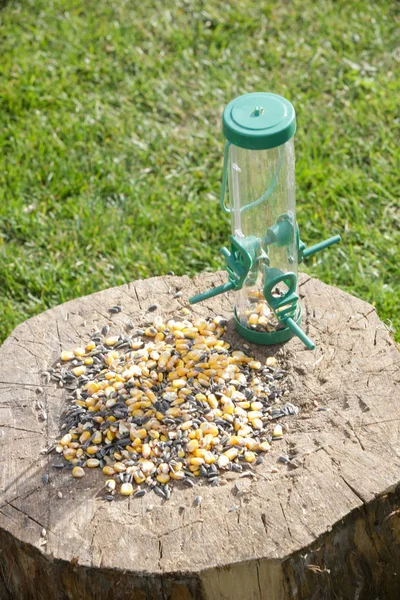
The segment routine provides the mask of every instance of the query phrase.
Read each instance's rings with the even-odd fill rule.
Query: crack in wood
[[[290,526],[289,525],[286,514],[281,501],[279,497],[278,500],[282,512],[287,530],[288,531],[291,542],[295,541],[293,539],[293,538]]]
[[[138,292],[134,284],[129,284],[132,285],[133,290],[136,297],[137,302],[140,310],[143,310],[139,297]]]
[[[261,519],[266,536],[267,534],[268,536],[268,530],[267,521],[265,513],[262,513],[261,515]]]
[[[199,523],[203,523],[205,519],[198,519],[182,525],[176,528],[166,532],[160,535],[159,538],[160,539],[169,535],[176,532],[196,524]]]
[[[5,423],[0,423],[0,428],[5,428],[12,429],[16,431],[21,431],[36,434],[43,436],[44,436],[43,432],[35,430],[26,429],[26,428],[17,427],[13,425],[3,424]]]
[[[262,600],[262,592],[260,579],[259,566],[259,561],[256,561],[256,569],[257,581],[259,596],[260,600]]]
[[[11,502],[6,502],[6,505],[3,505],[3,507],[8,506],[10,506],[15,510],[23,515],[24,515],[24,517],[30,520],[41,527],[43,529],[45,528],[43,524],[42,524],[31,516],[26,513],[21,509],[17,507]]]
[[[364,504],[366,503],[366,501],[358,491],[357,493],[357,491],[354,486],[353,486],[348,482],[340,471],[338,473],[339,476],[346,485],[360,501]]]

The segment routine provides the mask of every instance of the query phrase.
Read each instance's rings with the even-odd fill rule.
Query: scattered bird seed
[[[62,352],[60,363],[43,373],[67,388],[67,401],[60,439],[53,447],[55,452],[63,456],[65,466],[75,478],[83,478],[87,469],[101,469],[107,478],[105,501],[114,499],[117,481],[121,495],[142,497],[147,489],[168,501],[176,481],[181,481],[193,488],[197,478],[215,485],[227,483],[219,477],[228,470],[243,476],[254,476],[251,469],[262,462],[262,455],[270,450],[270,440],[283,439],[286,423],[272,425],[271,420],[296,415],[298,408],[288,402],[280,407],[280,398],[285,392],[280,381],[285,372],[276,368],[276,362],[264,366],[241,350],[234,350],[223,338],[228,322],[220,317],[198,318],[165,321],[160,314],[144,329],[137,329],[132,337],[125,333],[109,336],[110,328],[108,324],[93,335],[87,345]],[[158,305],[151,305],[146,312],[156,311]],[[141,486],[134,492],[134,484]],[[130,320],[129,329],[135,328]]]
[[[121,312],[122,310],[122,306],[118,305],[116,305],[109,308],[108,311],[111,314],[116,314]]]
[[[257,475],[253,472],[251,471],[247,471],[242,473],[239,475],[239,478],[244,478],[246,477],[253,478]]]
[[[193,503],[194,507],[200,507],[200,506],[202,502],[202,495],[201,497],[200,495],[196,497]]]
[[[47,532],[45,528],[44,527],[41,531],[41,537],[46,537],[47,533]]]
[[[60,499],[64,498],[63,497],[63,495],[61,491],[58,491],[57,493],[57,497]]]

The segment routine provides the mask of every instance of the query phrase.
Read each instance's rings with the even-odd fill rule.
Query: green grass
[[[296,138],[298,219],[304,241],[310,244],[335,233],[343,234],[342,245],[320,255],[306,267],[311,274],[375,304],[381,317],[400,331],[400,319],[397,304],[400,297],[399,114],[399,51],[396,47],[396,4],[391,0],[266,2],[261,0],[202,1],[198,0],[129,1],[89,0],[28,0],[4,3],[0,15],[0,339],[4,339],[18,322],[60,302],[134,279],[164,274],[172,269],[178,274],[219,269],[223,264],[218,249],[227,242],[230,229],[218,206],[223,148],[220,119],[224,105],[237,94],[258,90],[272,90],[292,100],[299,118]]]

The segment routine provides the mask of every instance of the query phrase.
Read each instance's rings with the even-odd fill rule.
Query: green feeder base
[[[236,329],[240,336],[253,343],[263,345],[275,345],[289,340],[295,335],[292,330],[288,327],[272,332],[260,332],[249,329],[241,324],[237,317],[236,310],[234,308],[234,316],[236,325]],[[300,326],[302,317],[302,307],[300,303],[297,304],[299,309],[297,318],[295,319],[295,323]]]

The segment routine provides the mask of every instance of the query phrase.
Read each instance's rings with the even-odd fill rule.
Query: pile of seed
[[[164,322],[162,317],[156,315],[150,327],[127,334],[111,336],[108,325],[94,333],[86,346],[62,352],[60,362],[44,375],[68,391],[68,403],[62,427],[64,435],[53,449],[66,460],[55,467],[70,467],[75,478],[84,477],[85,469],[100,468],[107,477],[105,500],[113,500],[118,484],[121,495],[141,496],[151,489],[166,500],[170,497],[173,481],[182,481],[191,487],[199,476],[212,485],[218,485],[224,472],[228,470],[240,472],[260,463],[272,441],[282,439],[284,427],[276,420],[297,413],[297,407],[282,401],[283,392],[279,383],[286,373],[278,368],[274,357],[269,357],[264,365],[241,350],[232,350],[223,337],[227,324],[222,317]]]
[[[252,330],[265,333],[266,332],[273,332],[282,328],[282,325],[276,317],[266,301],[265,300],[262,292],[255,291],[248,295],[248,303],[245,311],[246,319],[246,327]]]

